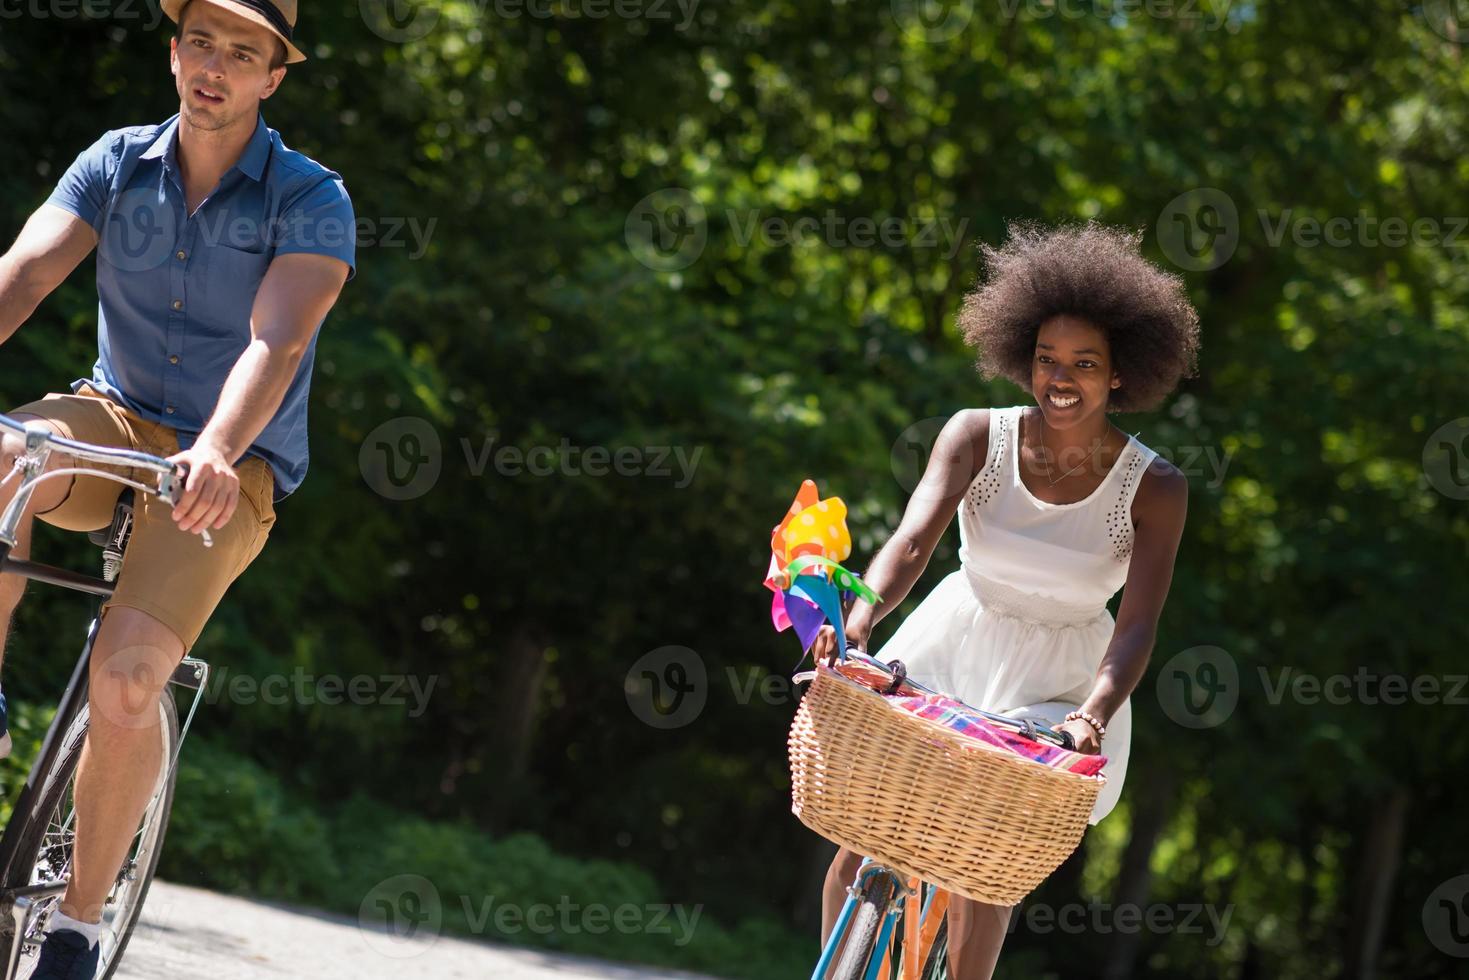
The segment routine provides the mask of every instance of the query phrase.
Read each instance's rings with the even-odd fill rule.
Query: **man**
[[[171,510],[153,495],[137,495],[133,536],[114,596],[105,603],[90,665],[90,731],[78,766],[74,868],[33,978],[94,978],[102,907],[121,869],[161,764],[157,705],[168,676],[193,644],[228,586],[259,553],[275,520],[274,504],[299,486],[307,469],[306,408],[317,331],[355,268],[355,218],[340,175],[287,148],[260,116],[259,103],[277,91],[289,64],[306,60],[292,42],[296,0],[163,0],[163,11],[178,24],[169,59],[181,102],[179,114],[162,124],[110,131],[79,156],[0,262],[0,342],[6,341],[94,247],[98,247],[99,355],[91,377],[8,414],[38,420],[65,437],[151,452],[191,467],[181,499]],[[41,482],[27,506],[14,556],[28,556],[32,515],[64,528],[82,530],[106,526],[122,485],[91,476]],[[25,580],[0,574],[0,651]],[[0,474],[9,470],[23,442],[6,437]],[[14,482],[0,489],[0,508],[13,499]],[[53,453],[48,469],[72,462]],[[211,548],[198,535],[211,531]]]

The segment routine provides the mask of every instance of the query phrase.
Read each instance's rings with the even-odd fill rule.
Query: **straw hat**
[[[292,42],[292,35],[297,17],[297,0],[203,0],[262,26],[276,34],[285,44],[287,55],[285,61],[289,64],[305,61],[306,57]],[[161,6],[164,13],[177,24],[182,7],[192,0],[162,0]]]

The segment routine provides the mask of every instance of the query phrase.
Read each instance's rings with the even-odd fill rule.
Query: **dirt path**
[[[399,980],[404,977],[491,978],[498,980],[571,980],[575,978],[609,978],[623,980],[709,980],[699,975],[608,963],[583,958],[442,936],[403,940],[365,932],[354,918],[278,904],[239,898],[156,880],[151,888],[141,921],[118,973],[119,980],[176,980],[193,977],[208,980],[259,980],[283,977],[349,978],[353,980]]]

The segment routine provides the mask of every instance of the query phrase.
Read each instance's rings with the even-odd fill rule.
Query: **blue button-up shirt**
[[[355,275],[355,216],[340,175],[284,145],[279,134],[261,119],[239,159],[192,215],[188,214],[177,157],[179,116],[160,124],[109,131],[74,160],[48,201],[90,223],[99,235],[97,266],[99,356],[91,378],[74,381],[72,391],[87,383],[137,414],[177,429],[181,449],[191,446],[213,412],[227,376],[251,339],[250,318],[255,295],[273,256],[298,252],[325,254],[344,260]],[[307,403],[319,323],[278,410],[247,450],[271,464],[277,501],[299,487],[308,468]]]

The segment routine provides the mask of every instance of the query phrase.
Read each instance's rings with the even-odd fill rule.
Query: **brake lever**
[[[183,489],[186,483],[190,469],[190,464],[186,462],[175,463],[176,474],[166,474],[161,477],[160,482],[159,495],[165,499],[172,507],[177,506],[177,497],[176,490]],[[212,537],[207,529],[198,532],[205,548],[212,548],[213,543]]]

